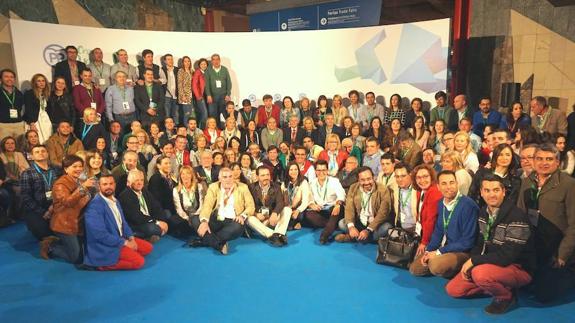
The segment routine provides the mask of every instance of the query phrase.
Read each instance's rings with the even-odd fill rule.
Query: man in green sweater
[[[208,111],[208,116],[211,117],[217,118],[225,109],[226,102],[231,100],[230,99],[232,84],[230,76],[227,68],[221,65],[221,60],[219,54],[213,54],[211,57],[211,63],[205,72],[205,78],[206,84],[205,91],[207,95]]]

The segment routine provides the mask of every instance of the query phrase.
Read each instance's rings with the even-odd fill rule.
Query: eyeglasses
[[[543,161],[552,162],[556,160],[556,158],[554,157],[535,157],[535,160],[539,162]]]

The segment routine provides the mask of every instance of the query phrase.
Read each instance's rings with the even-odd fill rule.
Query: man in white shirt
[[[374,93],[375,92],[367,92],[365,95],[366,102],[367,118],[367,122],[365,126],[364,125],[364,130],[368,129],[372,119],[375,117],[379,117],[382,121],[384,117],[384,107],[380,104],[376,102],[376,97]]]
[[[395,162],[395,156],[391,153],[385,153],[380,159],[381,170],[377,178],[377,183],[384,185],[389,188],[390,188],[396,185],[395,174],[394,176]]]
[[[328,176],[328,165],[326,161],[322,160],[318,160],[315,164],[316,179],[310,180],[310,187],[312,194],[312,201],[305,213],[304,218],[304,224],[308,224],[312,227],[317,228],[324,228],[320,237],[320,244],[325,245],[330,241],[331,236],[336,229],[339,221],[343,218],[344,210],[341,204],[344,204],[346,196],[345,191],[337,178]]]
[[[219,181],[210,185],[207,191],[199,216],[192,219],[192,223],[198,234],[199,238],[193,239],[188,242],[189,246],[193,247],[208,246],[218,251],[225,256],[228,252],[228,241],[234,240],[241,236],[244,231],[244,224],[247,218],[255,214],[255,204],[247,185],[240,183],[236,183],[233,178],[231,169],[227,168],[222,168],[219,173]]]
[[[96,85],[103,93],[107,89],[110,84],[112,75],[111,72],[111,66],[103,62],[103,51],[99,48],[94,48],[91,53],[92,62],[86,66],[93,72],[93,79]]]
[[[412,186],[412,180],[410,176],[410,171],[409,166],[400,162],[395,166],[394,173],[396,184],[392,186],[393,191],[392,195],[394,215],[389,222],[394,227],[400,227],[405,230],[412,232],[416,232],[415,231],[417,213],[416,206],[417,201],[416,196],[416,192]]]
[[[164,61],[165,65],[161,67],[160,72],[160,81],[163,86],[165,94],[165,109],[167,117],[172,117],[177,124],[181,124],[179,109],[177,87],[178,79],[177,81],[178,67],[174,66],[174,59],[172,54],[164,54]]]

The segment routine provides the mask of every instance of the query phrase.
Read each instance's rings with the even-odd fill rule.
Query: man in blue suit
[[[145,262],[144,257],[152,251],[153,247],[149,242],[135,237],[125,218],[120,204],[114,196],[116,184],[113,175],[103,175],[99,180],[100,193],[87,205],[84,216],[85,220],[86,242],[84,264],[102,270],[130,270],[142,268]]]

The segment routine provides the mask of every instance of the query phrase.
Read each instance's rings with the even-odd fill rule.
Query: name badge
[[[18,116],[18,111],[15,109],[13,108],[9,110],[9,114],[11,119],[16,119],[20,116]]]
[[[112,152],[112,156],[114,160],[115,159],[118,157],[118,152]]]
[[[74,81],[74,85],[78,85],[81,83],[78,81]]]
[[[149,104],[150,108],[154,109],[158,106],[157,105],[155,102],[151,101],[150,102],[150,106]]]
[[[269,213],[269,208],[265,207],[262,207],[261,210],[262,215],[267,217],[268,216],[270,212]]]
[[[132,85],[133,81],[132,79],[127,79],[126,81],[128,85]]]
[[[441,247],[445,246],[445,245],[447,242],[447,237],[444,233],[442,240],[440,247],[441,245]]]
[[[122,105],[124,110],[128,110],[130,109],[129,102],[125,101],[122,103]]]
[[[97,106],[96,102],[91,102],[90,105],[91,108],[96,109],[97,107]]]
[[[99,85],[104,86],[102,85],[106,85],[106,80],[104,78],[100,78],[99,81]]]
[[[221,80],[217,80],[215,81],[216,87],[216,88],[220,88],[222,87],[222,83]]]
[[[45,194],[46,199],[48,200],[52,200],[52,191],[47,191]]]

